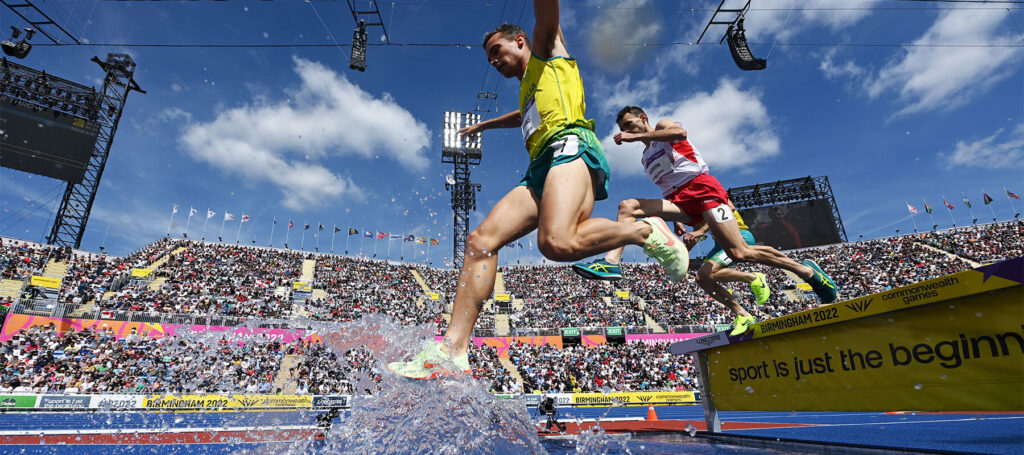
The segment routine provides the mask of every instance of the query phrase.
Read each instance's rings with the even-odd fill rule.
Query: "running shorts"
[[[581,127],[569,127],[555,134],[547,143],[540,154],[530,164],[525,175],[519,184],[527,186],[535,191],[538,198],[542,197],[546,177],[552,167],[582,158],[597,180],[595,184],[595,200],[603,200],[607,198],[610,169],[600,142],[592,130]]]

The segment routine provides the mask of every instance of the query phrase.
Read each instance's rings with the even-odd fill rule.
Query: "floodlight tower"
[[[479,165],[482,155],[480,133],[462,137],[458,132],[462,128],[480,122],[480,115],[473,113],[463,113],[447,111],[444,117],[442,163],[452,163],[454,168],[451,178],[446,178],[445,188],[451,192],[451,204],[454,216],[453,255],[452,260],[457,268],[461,268],[465,252],[465,244],[468,233],[470,212],[476,209],[476,195],[481,186],[470,181],[470,165]]]

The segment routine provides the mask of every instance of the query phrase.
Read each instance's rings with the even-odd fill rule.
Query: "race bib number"
[[[522,114],[521,127],[524,141],[528,141],[529,137],[538,129],[541,124],[541,119],[536,106],[535,98],[531,97],[527,103],[525,109]]]
[[[709,210],[712,212],[713,219],[718,223],[722,223],[734,219],[733,212],[728,206],[724,205],[720,205]]]
[[[649,160],[646,167],[646,171],[652,181],[657,182],[666,175],[672,172],[673,168],[673,164],[666,153],[662,152],[660,156],[656,156]]]

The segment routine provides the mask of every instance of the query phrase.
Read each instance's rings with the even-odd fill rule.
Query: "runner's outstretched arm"
[[[492,119],[488,120],[472,125],[460,129],[459,134],[464,135],[479,133],[485,130],[503,128],[519,128],[522,121],[520,111],[516,110]]]

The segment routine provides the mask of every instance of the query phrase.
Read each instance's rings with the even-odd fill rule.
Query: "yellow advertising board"
[[[682,403],[692,403],[696,402],[694,391],[680,391],[678,392],[634,392],[612,393],[607,394],[599,393],[576,393],[572,394],[572,402],[578,406],[585,406],[606,407],[617,403],[627,406],[646,406],[651,403],[665,402]]]
[[[615,295],[620,298],[625,299],[629,299],[630,295],[629,291],[615,291]]]
[[[759,323],[754,326],[754,339],[777,335],[798,330],[817,327],[942,301],[979,293],[1021,285],[1018,282],[978,270],[965,271],[862,297],[784,316]],[[1024,264],[1024,260],[1015,261],[1016,264]]]
[[[153,273],[153,269],[145,268],[133,268],[131,274],[132,277],[146,277]]]
[[[496,300],[494,301],[499,301],[506,302],[511,300],[511,298],[510,294],[505,293],[501,293],[499,294],[495,294],[494,299]]]
[[[143,401],[143,407],[154,409],[181,408],[195,408],[190,410],[201,410],[205,411],[214,410],[229,410],[234,411],[255,408],[292,408],[311,407],[313,399],[311,395],[229,395],[211,394],[209,395],[149,395]]]
[[[35,286],[43,287],[53,289],[59,289],[61,284],[61,279],[41,276],[32,276],[30,280],[30,285]]]
[[[296,290],[307,291],[311,290],[311,285],[305,282],[300,281],[296,281],[294,282],[293,283],[293,289]]]
[[[706,349],[710,373],[710,391],[719,410],[868,411],[914,410],[922,411],[1019,411],[1024,403],[1024,288],[1020,285],[963,296],[1004,278],[989,276],[987,282],[981,280],[982,273],[972,271],[978,279],[958,273],[959,283],[933,280],[851,301],[862,314],[896,305],[910,309],[885,313],[763,338],[749,341]],[[943,300],[931,305],[920,305],[920,300]]]
[[[439,300],[439,293],[435,292],[429,292],[428,295],[431,301],[432,300]]]

